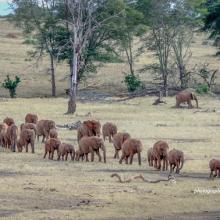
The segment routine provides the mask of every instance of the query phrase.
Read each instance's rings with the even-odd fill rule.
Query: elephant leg
[[[61,154],[59,153],[57,160],[60,161]]]
[[[215,169],[215,172],[214,177],[218,176],[217,175],[217,169]]]
[[[45,140],[45,135],[43,135],[42,142],[43,144]]]
[[[125,159],[125,163],[128,164],[128,157],[130,156],[126,156]]]
[[[161,168],[161,159],[159,157],[157,169],[160,170]]]
[[[47,154],[47,150],[45,148],[45,153],[43,158],[45,159],[45,158]]]
[[[172,164],[170,164],[170,175],[172,172]]]
[[[180,103],[177,99],[176,101],[176,108],[179,108],[180,107]]]
[[[166,157],[166,170],[168,170],[168,159]]]
[[[34,144],[34,140],[32,143],[31,141],[31,145],[32,153],[35,153]]]
[[[99,162],[101,162],[101,156],[99,150],[97,150],[96,153],[99,159]]]
[[[176,173],[179,174],[179,164],[180,166],[179,161],[176,161],[176,165],[177,165],[176,169]]]
[[[189,109],[193,107],[191,101],[192,100],[188,100],[187,102],[188,106]]]
[[[209,178],[210,177],[211,180],[213,177],[213,170],[211,170],[210,174]]]
[[[166,162],[164,158],[163,161],[163,165],[162,170],[165,171],[165,162]]]
[[[88,158],[88,154],[89,153],[85,154],[86,158],[86,162],[89,162]]]
[[[62,154],[62,161],[64,161],[64,154]]]
[[[94,150],[92,149],[90,150],[91,156],[91,162],[95,161],[94,160]]]
[[[109,143],[112,143],[111,134],[109,137]]]
[[[134,154],[131,154],[130,157],[130,164],[132,164],[133,160],[133,158]]]
[[[114,158],[115,160],[118,156],[118,151],[115,147],[115,151]]]
[[[26,143],[25,146],[26,149],[26,153],[28,153],[28,143]]]
[[[154,168],[157,168],[157,159],[155,159]]]
[[[68,157],[68,151],[65,156],[65,160],[67,161]]]
[[[218,169],[218,177],[220,177],[220,169]]]
[[[52,149],[51,154],[51,158],[49,159],[53,160],[54,154],[54,149]]]
[[[125,157],[125,154],[123,152],[121,158],[119,161],[120,165],[121,164]]]

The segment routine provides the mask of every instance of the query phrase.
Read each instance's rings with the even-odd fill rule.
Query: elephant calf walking
[[[106,149],[104,143],[104,141],[100,138],[95,136],[87,137],[88,136],[81,138],[79,142],[79,149],[80,155],[85,155],[86,157],[86,161],[90,161],[88,159],[88,154],[91,153],[91,160],[93,163],[94,159],[94,152],[96,153],[99,159],[99,161],[100,163],[102,159],[100,154],[99,149],[101,148],[103,152],[103,159],[105,164],[106,162]],[[78,158],[77,159],[78,161]]]

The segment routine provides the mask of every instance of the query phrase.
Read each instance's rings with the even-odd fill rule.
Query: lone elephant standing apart
[[[104,142],[107,136],[109,140],[109,144],[110,143],[112,142],[112,138],[117,132],[117,126],[114,124],[110,122],[105,123],[102,127],[102,131]]]
[[[90,161],[88,159],[88,154],[91,153],[91,160],[93,163],[94,159],[94,152],[96,153],[99,158],[99,162],[101,162],[101,156],[99,150],[101,148],[103,152],[103,159],[105,164],[106,162],[106,149],[104,143],[104,142],[101,138],[93,136],[91,137],[83,137],[79,142],[79,148],[80,154],[84,154],[86,157],[86,161]],[[78,161],[78,158],[77,159]]]
[[[209,164],[210,170],[211,171],[210,174],[210,178],[216,177],[216,176],[220,177],[220,160],[215,159],[211,159],[213,160],[210,160]],[[213,172],[215,172],[214,176],[213,173]]]
[[[184,162],[184,153],[181,151],[174,148],[170,151],[169,151],[168,155],[168,159],[170,167],[170,172],[171,174],[174,170],[176,166],[176,173],[179,173],[183,166]]]
[[[193,107],[191,101],[191,100],[195,100],[197,109],[198,107],[198,100],[195,94],[192,93],[188,91],[183,91],[179,92],[176,96],[176,107],[179,108],[181,103],[185,103],[185,101],[188,105],[188,108],[192,108]]]
[[[86,120],[88,121],[84,121],[77,130],[77,137],[78,143],[79,141],[82,137],[86,136],[90,137],[91,136],[98,136],[98,137],[100,136],[100,132],[101,126],[100,122],[95,120]]]
[[[128,139],[123,143],[122,148],[122,155],[120,160],[119,161],[120,165],[125,158],[126,164],[128,164],[128,158],[130,158],[130,164],[132,164],[133,160],[133,158],[134,154],[138,154],[138,162],[140,166],[141,164],[141,159],[142,143],[140,141],[140,140],[130,138]]]
[[[154,144],[153,149],[155,157],[155,166],[159,171],[161,168],[161,162],[163,159],[163,168],[161,169],[166,170],[168,169],[168,151],[169,147],[167,143],[164,141],[159,141]]]
[[[130,134],[125,132],[119,132],[113,136],[113,143],[115,150],[114,158],[119,158],[119,151],[121,150],[123,142],[124,143],[129,137],[130,139]]]

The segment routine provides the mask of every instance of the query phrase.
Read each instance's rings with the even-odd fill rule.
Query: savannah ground
[[[59,126],[80,120],[82,121],[89,118],[83,116],[90,112],[93,118],[98,120],[102,123],[110,121],[117,125],[119,131],[128,131],[133,138],[138,138],[143,142],[142,166],[138,166],[136,157],[132,165],[119,164],[113,157],[114,150],[112,144],[106,142],[107,154],[107,164],[95,162],[94,163],[78,162],[60,162],[43,159],[44,145],[36,142],[36,154],[12,153],[0,147],[0,219],[109,219],[156,219],[162,217],[162,219],[217,219],[220,215],[220,194],[194,194],[194,189],[219,189],[220,179],[210,181],[208,163],[211,158],[220,158],[220,119],[218,111],[211,113],[192,113],[196,110],[170,108],[175,105],[175,97],[168,97],[166,105],[151,106],[156,97],[144,97],[118,102],[115,96],[125,92],[125,87],[121,82],[123,78],[123,73],[128,67],[124,64],[108,64],[101,68],[96,75],[92,76],[80,86],[79,99],[75,116],[64,115],[67,105],[67,100],[64,96],[65,90],[68,86],[67,80],[69,69],[64,63],[57,65],[57,93],[60,98],[53,99],[36,97],[50,97],[50,76],[48,70],[48,63],[45,59],[36,66],[27,55],[27,51],[33,48],[29,45],[23,44],[24,40],[21,31],[14,27],[5,20],[0,19],[0,83],[4,80],[7,74],[20,76],[22,81],[18,89],[18,98],[13,100],[5,98],[9,96],[6,90],[0,88],[0,120],[10,116],[14,118],[18,126],[22,123],[27,112],[37,113],[40,119],[48,118],[56,121]],[[176,175],[176,184],[165,182],[154,184],[145,183],[140,180],[134,180],[130,183],[119,183],[109,176],[113,173],[117,173],[126,178],[142,174],[149,180],[167,178],[168,172],[157,171],[147,165],[147,150],[159,139],[167,141],[171,148],[176,148],[184,151],[186,159],[181,175]],[[192,46],[193,55],[189,63],[192,67],[195,63],[210,63],[210,67],[220,69],[220,60],[213,56],[216,51],[210,42],[203,44],[205,37],[198,33]],[[204,96],[199,96],[199,104],[202,109],[213,108],[220,109],[220,103],[218,97]],[[59,129],[59,135],[62,141],[74,144],[77,150],[76,132],[63,129]],[[147,63],[152,63],[155,59],[150,52],[137,59],[136,69]],[[149,73],[139,75],[147,85],[153,83]],[[220,76],[217,80],[217,92],[219,89]],[[10,33],[14,34],[15,38],[11,37]]]
[[[95,162],[50,161],[43,158],[44,145],[36,142],[36,153],[12,153],[2,148],[0,154],[0,185],[0,218],[5,219],[156,219],[159,215],[166,219],[171,219],[171,215],[175,219],[189,219],[190,215],[194,219],[202,219],[201,215],[205,215],[207,219],[216,219],[219,214],[220,194],[194,194],[194,189],[219,189],[219,179],[212,181],[208,179],[209,173],[208,163],[211,158],[220,158],[219,148],[220,142],[220,122],[219,113],[192,113],[196,110],[170,108],[175,104],[174,98],[168,98],[166,105],[152,106],[153,98],[139,98],[124,102],[91,103],[78,103],[77,114],[80,116],[70,116],[64,115],[66,104],[66,100],[62,98],[54,99],[27,99],[1,100],[0,114],[2,119],[7,116],[13,116],[18,125],[22,123],[26,112],[37,112],[41,118],[49,118],[55,120],[60,125],[75,121],[89,119],[82,116],[91,111],[92,117],[99,120],[102,124],[107,121],[111,121],[117,124],[119,131],[127,131],[134,137],[139,139],[143,142],[142,166],[138,166],[136,157],[132,165],[119,164],[117,160],[113,159],[114,152],[112,144],[106,142],[107,154],[107,164]],[[170,149],[176,148],[185,152],[186,161],[182,173],[176,176],[176,184],[165,182],[153,184],[146,183],[139,180],[134,180],[130,183],[120,183],[109,176],[113,173],[117,173],[127,178],[140,174],[150,180],[167,178],[168,172],[161,172],[149,167],[147,163],[147,150],[159,139],[165,140],[169,143]],[[76,132],[63,129],[59,129],[59,136],[63,142],[72,143],[77,149]],[[200,97],[200,106],[205,109],[211,106],[220,109],[220,102],[215,98]],[[185,213],[190,213],[188,217]],[[196,213],[194,218],[192,213]]]

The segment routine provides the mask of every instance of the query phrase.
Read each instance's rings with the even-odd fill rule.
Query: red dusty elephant
[[[185,101],[188,105],[188,108],[192,108],[193,107],[191,101],[194,100],[195,100],[197,109],[198,107],[198,100],[195,94],[192,93],[188,91],[183,91],[179,92],[176,96],[176,107],[179,108],[181,103],[185,103]]]
[[[169,151],[168,155],[168,159],[170,167],[170,173],[172,173],[176,167],[176,173],[179,173],[182,168],[183,168],[184,160],[184,153],[181,151],[174,148],[170,151]]]
[[[46,141],[49,137],[49,134],[50,130],[56,127],[55,122],[52,120],[41,120],[37,122],[36,126],[37,132],[37,137],[39,142],[39,137],[42,136],[43,136],[42,142],[44,142],[44,141],[46,137]]]
[[[96,153],[99,159],[99,161],[100,163],[102,159],[100,154],[99,149],[102,149],[103,153],[103,159],[105,164],[106,162],[106,149],[104,143],[104,141],[100,138],[95,136],[91,136],[91,137],[86,136],[86,137],[81,138],[79,142],[79,150],[81,155],[83,155],[83,153],[86,157],[86,161],[90,161],[88,159],[88,154],[91,153],[91,161],[94,161],[94,152]],[[78,158],[77,159],[78,161]]]
[[[154,144],[153,149],[155,157],[155,167],[160,170],[161,168],[161,162],[163,159],[163,170],[167,170],[168,168],[168,151],[169,147],[167,143],[164,141],[160,141],[162,140],[158,141]]]
[[[113,143],[115,150],[114,158],[119,158],[119,152],[121,149],[123,143],[129,138],[130,138],[130,134],[125,132],[119,132],[113,136]]]
[[[131,165],[133,161],[133,157],[136,153],[138,156],[138,162],[140,166],[141,164],[141,157],[142,145],[141,141],[136,139],[130,138],[128,139],[123,143],[122,148],[122,155],[120,160],[119,161],[120,165],[125,158],[126,164],[128,164],[128,158],[130,158],[130,163]]]
[[[210,178],[216,177],[216,176],[220,177],[220,160],[215,159],[211,159],[213,160],[210,160],[209,164],[210,170],[211,171],[210,174]],[[213,172],[215,173],[213,176]]]
[[[110,144],[112,142],[112,138],[117,132],[117,126],[114,124],[110,122],[106,122],[102,127],[102,133],[104,141],[105,141],[105,140],[107,136]]]
[[[80,139],[85,136],[98,136],[98,137],[100,136],[100,132],[101,126],[100,122],[95,120],[86,120],[88,121],[84,121],[77,130],[77,137],[78,143]]]

